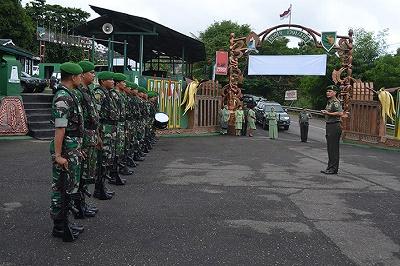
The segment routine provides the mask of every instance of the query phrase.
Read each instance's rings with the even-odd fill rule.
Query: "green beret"
[[[137,90],[138,89],[138,85],[136,83],[132,82],[131,83],[131,88]]]
[[[94,70],[95,68],[94,64],[92,62],[88,61],[80,61],[78,64],[80,65],[83,71],[83,73],[89,72]]]
[[[139,86],[138,89],[139,92],[143,93],[147,93],[147,90],[143,87]]]
[[[148,97],[152,98],[150,97],[157,97],[158,95],[158,93],[154,91],[150,91],[147,93]]]
[[[69,74],[76,75],[78,75],[82,73],[83,71],[80,65],[70,62],[66,62],[60,65],[60,70]]]
[[[103,72],[99,72],[97,78],[98,76],[98,80],[112,80],[113,78],[114,73],[109,71],[101,71]]]
[[[125,75],[121,73],[114,73],[113,78],[114,81],[125,81],[127,79],[126,75]]]

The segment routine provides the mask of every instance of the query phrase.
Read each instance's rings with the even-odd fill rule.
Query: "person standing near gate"
[[[326,93],[328,100],[325,110],[321,110],[322,113],[325,114],[326,124],[326,134],[328,157],[328,165],[326,169],[321,171],[321,173],[328,174],[337,174],[339,166],[339,143],[342,131],[341,129],[340,118],[343,114],[343,110],[340,101],[336,98],[336,94],[337,86],[328,86]]]
[[[274,139],[278,138],[278,129],[277,122],[278,116],[276,112],[275,111],[274,107],[271,107],[271,109],[269,113],[268,113],[266,118],[267,118],[269,126],[269,137],[270,139]]]
[[[221,128],[221,132],[219,132],[223,135],[227,134],[228,124],[228,123],[230,116],[230,112],[227,105],[224,105],[222,109],[220,111],[219,116]]]
[[[240,136],[244,120],[245,119],[243,109],[242,111],[242,106],[239,106],[237,110],[235,112],[235,124],[236,136]]]
[[[256,117],[254,109],[254,105],[250,105],[248,110],[247,119],[248,123],[247,121],[248,133],[249,137],[253,137],[253,130],[256,130],[256,126],[255,121],[256,123]]]
[[[310,113],[304,108],[303,108],[301,112],[299,114],[299,121],[301,138],[301,142],[307,142],[308,137],[309,121],[312,117]]]

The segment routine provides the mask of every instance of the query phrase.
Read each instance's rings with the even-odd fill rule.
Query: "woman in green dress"
[[[239,106],[237,110],[235,112],[235,124],[236,136],[240,136],[242,134],[240,134],[242,129],[242,125],[244,121],[244,113],[242,109],[242,106]]]
[[[271,107],[271,109],[269,113],[268,112],[267,116],[269,127],[269,137],[270,139],[274,139],[278,138],[278,130],[277,121],[278,117],[276,112],[275,111],[274,107]]]
[[[249,137],[253,137],[253,130],[257,129],[255,124],[256,118],[255,111],[253,110],[254,106],[250,106],[252,107],[249,107],[247,118],[248,123],[247,125],[248,133]]]

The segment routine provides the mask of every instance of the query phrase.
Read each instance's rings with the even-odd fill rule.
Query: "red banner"
[[[227,75],[228,69],[228,52],[222,51],[216,51],[216,70],[215,74],[218,75]]]

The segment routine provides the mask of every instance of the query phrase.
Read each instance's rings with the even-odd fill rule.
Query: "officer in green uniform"
[[[343,114],[343,110],[340,101],[336,97],[336,92],[338,88],[335,86],[328,86],[326,93],[328,100],[325,110],[321,110],[322,113],[325,114],[326,124],[326,134],[328,157],[328,165],[326,169],[321,171],[321,173],[328,174],[337,174],[339,166],[339,143],[342,131],[341,128],[340,119]]]
[[[86,204],[85,196],[92,196],[88,191],[87,185],[95,183],[96,172],[97,152],[96,147],[99,140],[98,136],[99,116],[96,107],[94,95],[92,91],[89,87],[93,82],[95,75],[94,68],[94,64],[88,61],[82,61],[78,63],[81,67],[83,71],[81,80],[82,80],[81,86],[78,87],[74,92],[83,111],[84,129],[82,148],[83,159],[81,163],[81,180],[79,190],[81,196],[80,200],[73,201],[78,211],[75,215],[75,218],[80,219],[87,217],[94,217],[98,210],[96,207]]]
[[[115,102],[110,93],[110,90],[114,88],[113,74],[115,73],[108,71],[105,71],[98,73],[99,86],[94,91],[98,111],[99,111],[100,122],[99,133],[102,144],[101,150],[98,151],[97,170],[95,189],[93,196],[102,200],[107,200],[111,199],[114,193],[106,189],[104,183],[105,179],[112,179],[109,175],[115,154],[115,141],[117,132],[116,127],[119,116],[118,110]]]
[[[71,201],[78,192],[80,175],[81,149],[83,133],[83,122],[82,109],[72,91],[78,87],[81,83],[81,77],[82,69],[79,65],[68,62],[60,65],[61,75],[61,82],[55,93],[52,104],[52,115],[54,119],[55,129],[55,136],[50,145],[50,151],[53,163],[53,171],[51,202],[51,214],[54,224],[52,235],[56,237],[62,237],[64,241],[70,242],[75,240],[80,232],[83,232],[83,227],[70,224],[68,218],[71,205]]]
[[[304,108],[303,108],[299,114],[299,124],[300,128],[301,142],[307,142],[308,136],[309,123],[309,119],[311,119],[312,118],[310,113]]]

